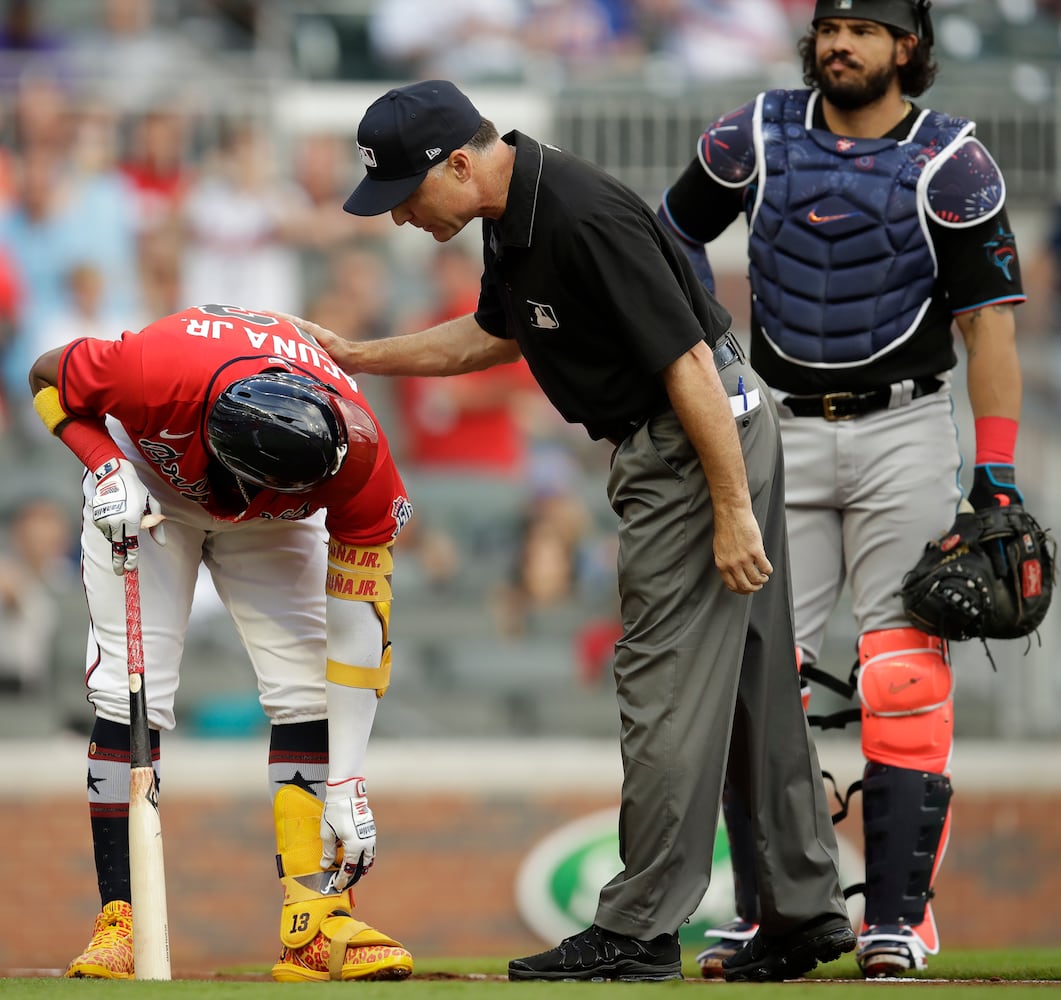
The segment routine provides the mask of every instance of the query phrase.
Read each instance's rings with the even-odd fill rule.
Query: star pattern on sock
[[[293,775],[290,779],[276,781],[278,785],[293,785],[300,788],[316,797],[319,797],[313,786],[324,784],[324,780],[312,781],[304,777],[301,773],[301,771],[296,769]]]

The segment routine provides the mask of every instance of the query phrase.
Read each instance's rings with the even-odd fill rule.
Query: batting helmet
[[[356,462],[364,474],[356,489],[366,481],[375,463],[379,438],[373,421],[362,407],[337,395],[329,386],[308,377],[283,371],[271,371],[233,381],[217,398],[207,418],[207,437],[212,452],[227,469],[240,479],[277,492],[298,493],[310,490],[337,473],[344,463]]]
[[[906,33],[916,35],[931,44],[933,39],[931,21],[929,16],[930,0],[817,0],[813,17],[813,24],[825,18],[862,20],[877,22]]]

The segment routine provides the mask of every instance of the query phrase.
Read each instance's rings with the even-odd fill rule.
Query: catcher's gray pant
[[[850,579],[858,635],[878,630],[910,627],[898,593],[903,576],[917,562],[927,542],[943,533],[953,522],[960,498],[959,475],[961,461],[948,375],[942,390],[898,408],[881,410],[855,420],[831,422],[818,418],[786,416],[787,409],[780,408],[786,467],[785,483],[788,522],[795,579],[794,593],[797,639],[806,663],[817,663],[828,622],[846,580]]]
[[[727,590],[713,562],[713,507],[698,457],[673,411],[653,418],[624,441],[615,454],[608,483],[609,499],[619,518],[619,575],[623,636],[616,648],[615,668],[624,774],[619,825],[620,853],[624,868],[601,892],[596,922],[610,930],[644,939],[676,931],[697,906],[707,888],[731,737],[734,745],[729,775],[750,805],[756,841],[763,924],[768,933],[783,933],[821,914],[847,915],[839,884],[837,848],[818,763],[802,709],[795,659],[780,443],[775,406],[749,367],[735,363],[721,372],[728,393],[734,396],[739,374],[748,388],[759,387],[764,404],[737,419],[754,509],[774,573],[762,592],[746,597]]]

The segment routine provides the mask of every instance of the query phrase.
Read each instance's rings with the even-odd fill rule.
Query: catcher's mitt
[[[1021,505],[994,507],[959,514],[952,528],[943,537],[928,544],[917,564],[905,575],[900,592],[906,614],[914,624],[928,633],[952,640],[983,638],[1009,639],[1025,636],[1038,629],[1051,603],[1054,581],[1056,543]]]

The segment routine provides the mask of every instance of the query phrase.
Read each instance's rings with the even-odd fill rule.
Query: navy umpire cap
[[[813,24],[823,19],[853,19],[877,22],[924,39],[931,45],[932,39],[932,30],[929,16],[930,0],[817,0],[813,16]]]
[[[367,174],[343,205],[345,212],[360,216],[375,216],[389,212],[411,195],[419,186],[430,169],[473,137],[481,125],[481,115],[468,98],[453,83],[443,80],[427,80],[392,90],[371,104],[359,125],[357,135],[358,151]]]

